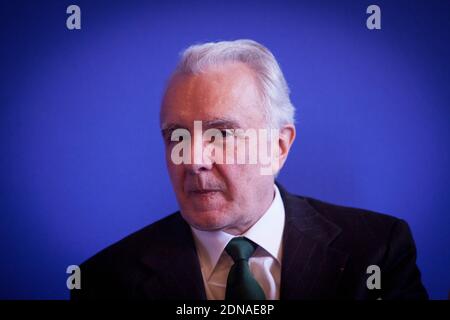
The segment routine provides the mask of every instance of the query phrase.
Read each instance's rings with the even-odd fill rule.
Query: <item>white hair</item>
[[[240,62],[244,63],[254,71],[260,91],[263,102],[265,115],[270,125],[275,128],[279,128],[286,124],[294,124],[294,120],[295,108],[292,104],[289,97],[289,88],[278,63],[273,55],[267,48],[253,40],[242,39],[242,40],[214,42],[199,44],[191,46],[182,52],[181,57],[174,74],[180,73],[195,74],[205,72],[209,67],[218,66],[228,62]]]

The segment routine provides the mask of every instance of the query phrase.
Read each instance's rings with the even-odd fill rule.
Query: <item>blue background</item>
[[[182,49],[196,42],[250,38],[265,44],[278,59],[292,91],[292,100],[297,109],[298,137],[279,180],[292,192],[340,204],[366,208],[406,219],[412,228],[418,248],[418,260],[425,284],[432,298],[446,300],[450,286],[450,193],[450,84],[450,1],[168,1],[163,3],[143,1],[2,1],[0,12],[0,299],[66,299],[69,295],[66,285],[66,266],[78,264],[101,249],[134,231],[176,210],[177,206],[166,171],[158,123],[159,104],[165,83]],[[79,31],[70,31],[65,27],[67,6],[74,3],[81,7],[83,28]],[[375,2],[382,9],[382,30],[371,31],[366,28],[366,7]]]

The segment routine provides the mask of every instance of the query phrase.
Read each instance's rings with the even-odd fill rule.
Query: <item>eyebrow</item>
[[[176,124],[164,124],[166,123],[162,124],[161,128],[161,132],[169,131],[174,130],[178,128],[183,128],[183,126]]]
[[[202,127],[207,129],[210,128],[217,128],[217,127],[221,128],[232,129],[241,128],[241,125],[236,120],[228,118],[217,118],[210,120],[202,121]],[[163,123],[161,127],[161,131],[163,135],[174,130],[182,128],[182,129],[186,129],[186,127],[176,123]]]
[[[238,122],[232,119],[226,118],[218,118],[216,119],[204,121],[202,123],[203,127],[210,128],[218,127],[223,128],[231,129],[240,128],[241,126]]]
[[[162,126],[161,133],[164,139],[165,139],[171,136],[173,131],[177,130],[175,129],[183,128],[182,126],[175,124],[163,124]]]

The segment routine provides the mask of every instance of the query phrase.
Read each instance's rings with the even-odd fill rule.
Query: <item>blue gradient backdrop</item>
[[[288,162],[279,179],[290,191],[341,204],[365,208],[394,215],[408,221],[414,233],[424,282],[433,299],[446,299],[450,286],[450,158],[450,62],[450,1],[177,1],[152,2],[144,1],[2,1],[0,12],[0,299],[64,299],[70,296],[65,286],[67,265],[79,263],[106,246],[177,209],[163,159],[163,147],[158,128],[158,110],[164,84],[182,49],[196,42],[242,38],[252,38],[268,46],[279,60],[292,91],[292,99],[298,110],[298,136]],[[367,6],[374,3],[382,8],[382,31],[369,31],[365,26]],[[82,12],[82,31],[68,31],[65,26],[67,5],[78,4]]]

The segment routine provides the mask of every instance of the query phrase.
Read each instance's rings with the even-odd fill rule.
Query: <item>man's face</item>
[[[203,153],[196,149],[200,145],[204,147],[210,142],[202,138],[202,133],[209,128],[215,128],[225,133],[224,129],[258,129],[267,127],[259,94],[253,72],[249,67],[241,63],[231,63],[220,67],[211,68],[204,73],[193,75],[176,75],[171,81],[162,103],[161,120],[166,149],[166,161],[171,181],[184,219],[192,226],[205,231],[221,230],[234,234],[240,234],[246,231],[261,215],[268,207],[273,199],[273,175],[262,175],[259,164],[216,163],[211,156],[209,163],[200,155],[200,161],[175,165],[171,158],[172,148],[179,142],[171,142],[171,130],[178,128],[188,129],[192,140],[192,155]],[[202,121],[203,132],[194,132],[194,121]],[[225,145],[229,139],[240,139],[230,136],[224,137]],[[230,151],[236,153],[236,147]]]

